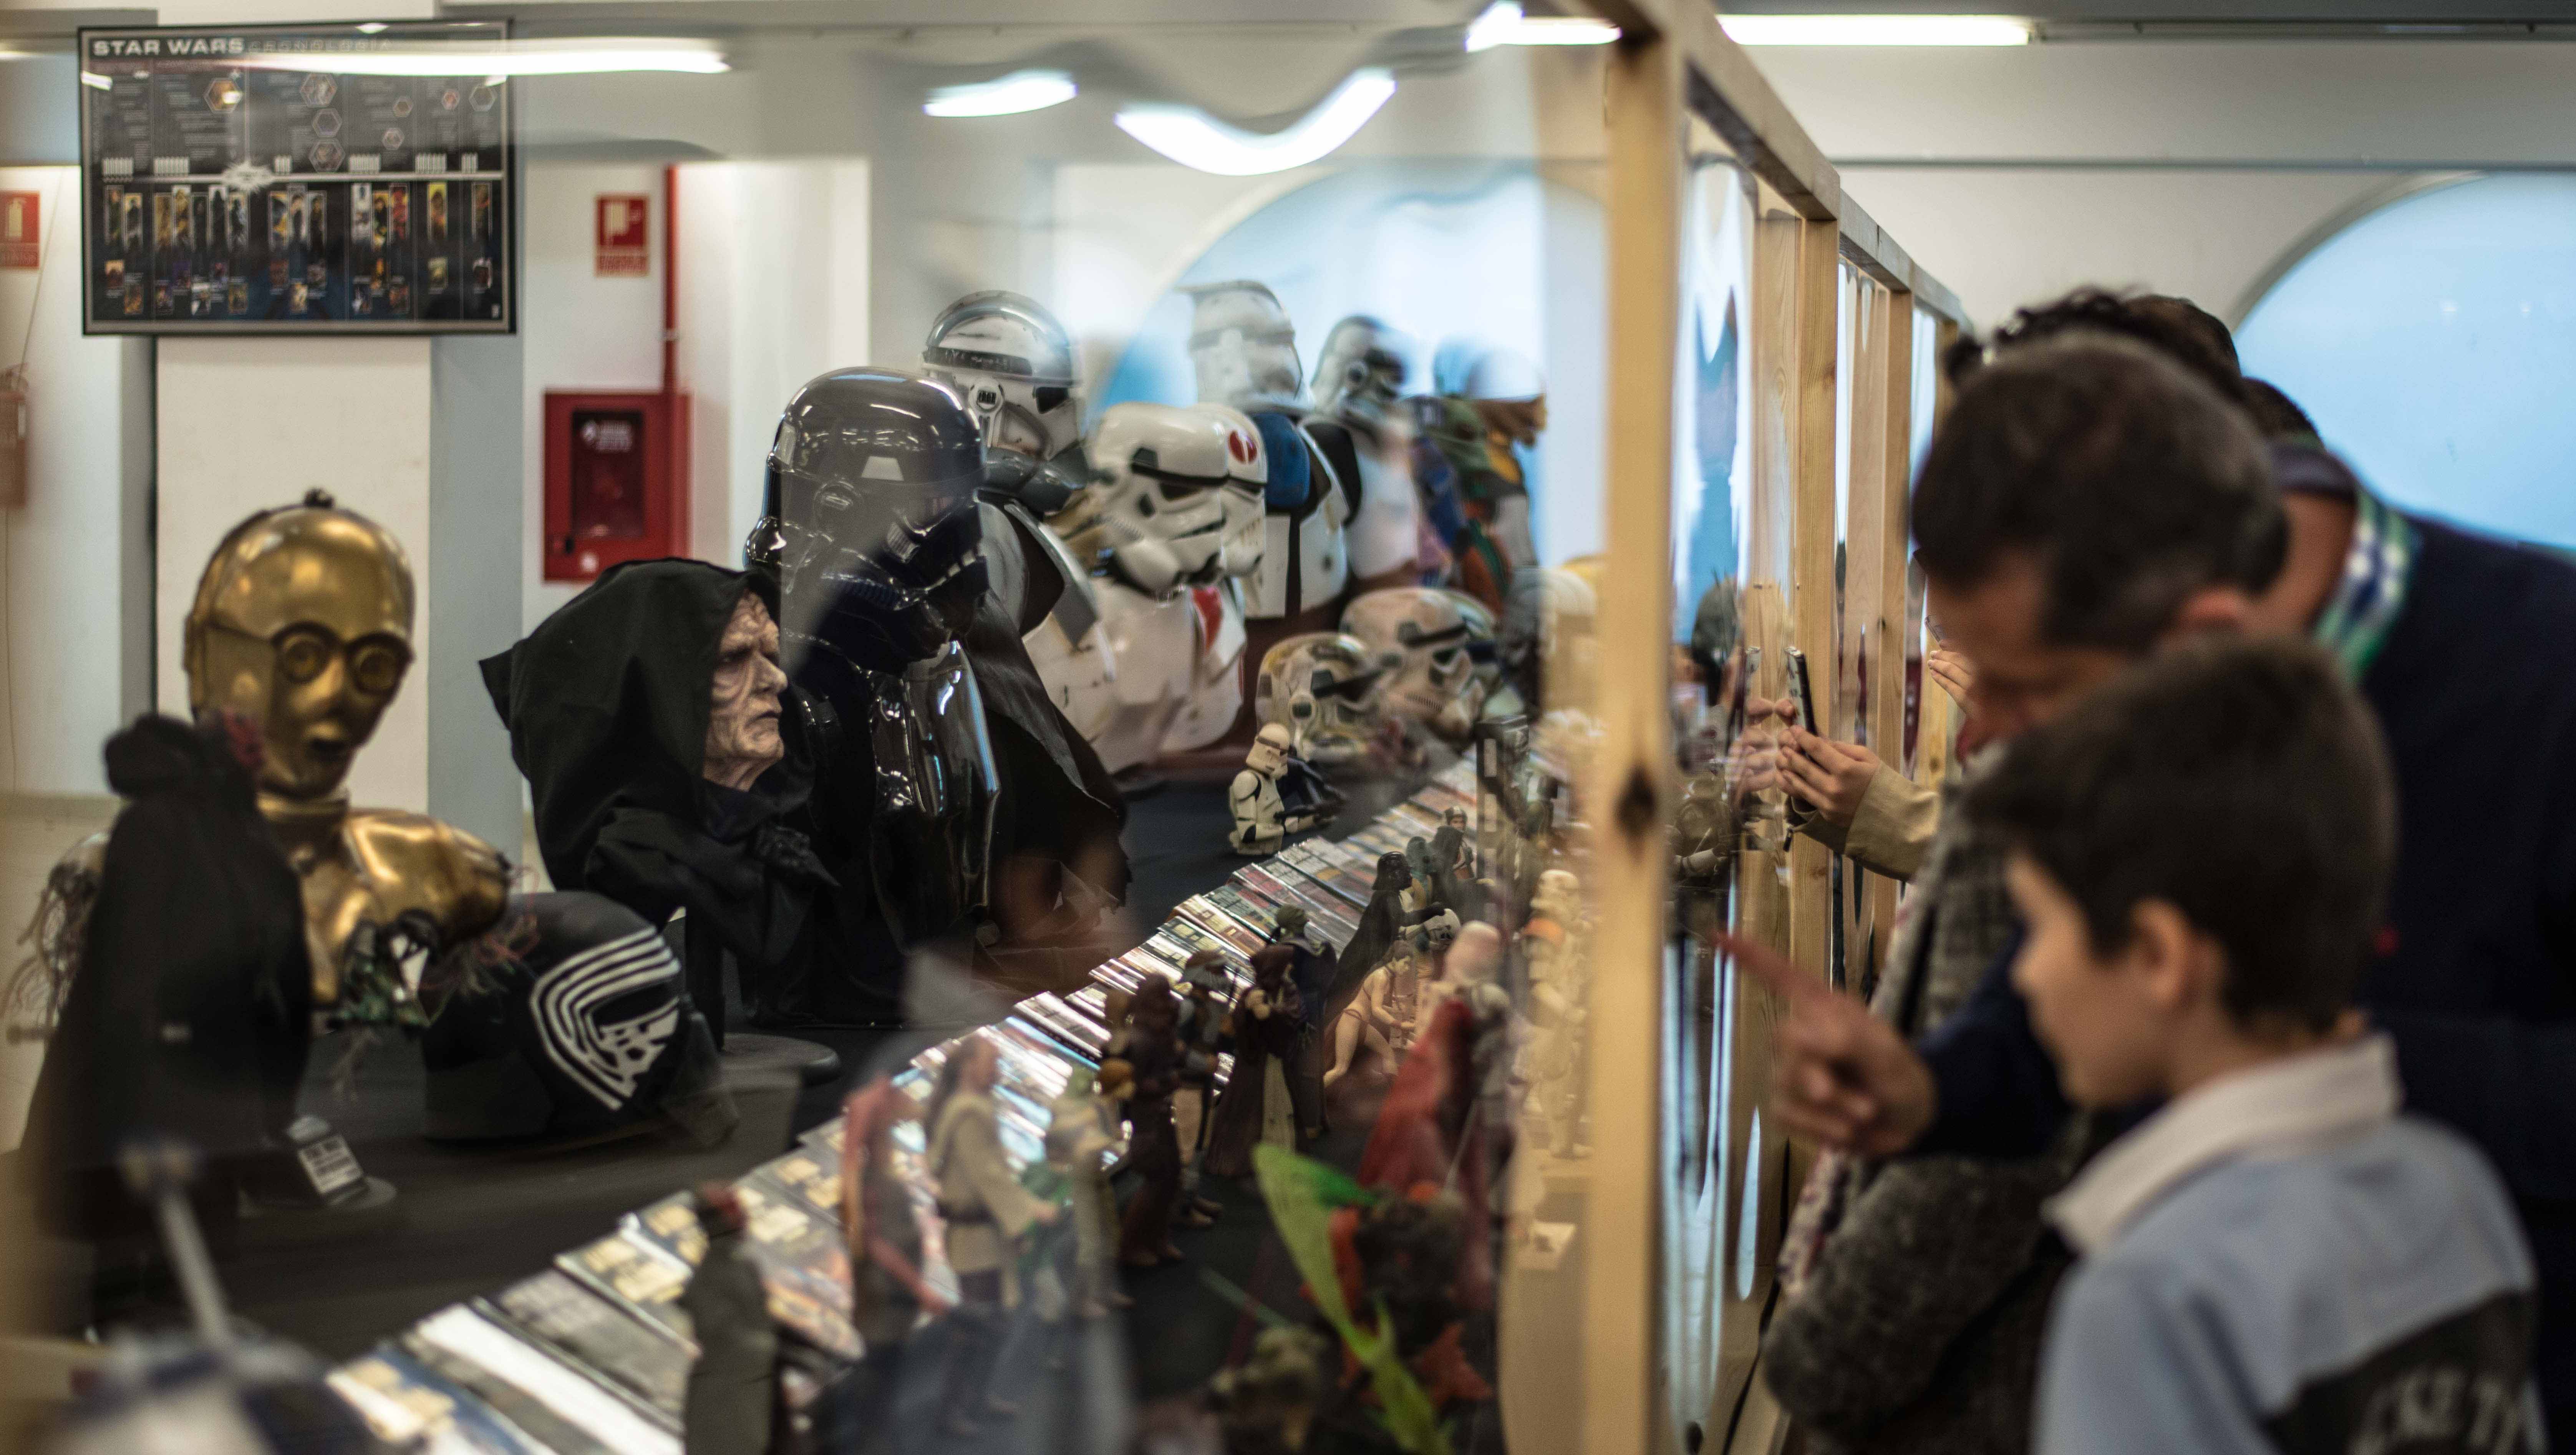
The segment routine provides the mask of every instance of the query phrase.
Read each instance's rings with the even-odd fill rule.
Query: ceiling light
[[[1998,15],[1759,15],[1723,14],[1719,22],[1729,38],[1745,46],[2015,46],[2028,44],[2033,36],[2029,22],[2015,17]]]
[[[96,89],[113,90],[113,83],[109,77],[98,73],[84,71],[79,74],[82,84]]]
[[[1613,42],[1622,34],[1616,25],[1588,17],[1526,17],[1518,0],[1495,0],[1468,26],[1464,47],[1470,54],[1501,45],[1593,45]]]
[[[355,27],[360,33],[372,35],[381,33],[390,27],[385,22],[366,22],[359,24]]]
[[[934,88],[922,111],[935,117],[972,117],[1017,114],[1044,109],[1074,99],[1078,89],[1069,75],[1059,71],[1023,70],[988,81]]]
[[[396,45],[383,50],[335,52],[329,66],[335,73],[395,76],[488,76],[493,78],[631,72],[718,74],[731,69],[722,54],[711,45],[666,39],[595,37],[560,41],[517,41],[495,46]],[[284,52],[244,54],[238,62],[248,68],[306,69],[310,56]]]
[[[1372,118],[1397,89],[1393,75],[1384,69],[1368,68],[1354,72],[1307,114],[1280,131],[1264,135],[1241,130],[1192,107],[1160,105],[1130,107],[1115,114],[1115,124],[1138,141],[1171,160],[1202,171],[1223,175],[1255,175],[1285,170],[1317,161],[1342,145]]]

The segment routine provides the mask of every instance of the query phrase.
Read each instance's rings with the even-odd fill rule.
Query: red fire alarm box
[[[656,392],[584,393],[546,392],[543,580],[585,582],[619,562],[686,554],[689,395]]]

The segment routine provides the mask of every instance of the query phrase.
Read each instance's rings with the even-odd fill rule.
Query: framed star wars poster
[[[496,63],[509,38],[505,21],[82,29],[79,33],[85,333],[507,333],[515,327],[515,179],[511,85]]]

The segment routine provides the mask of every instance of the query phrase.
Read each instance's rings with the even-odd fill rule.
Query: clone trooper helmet
[[[1260,431],[1240,412],[1222,405],[1177,407],[1137,402],[1114,405],[1103,414],[1089,449],[1100,479],[1101,520],[1114,575],[1149,596],[1164,597],[1184,586],[1211,585],[1222,576],[1248,575],[1260,565],[1268,462]]]
[[[1297,756],[1318,765],[1350,762],[1364,755],[1378,734],[1381,715],[1378,692],[1386,673],[1364,642],[1340,632],[1294,634],[1275,643],[1262,658],[1256,684],[1255,715],[1261,722],[1287,727]]]
[[[1379,702],[1387,714],[1414,721],[1429,723],[1449,711],[1474,682],[1476,666],[1471,648],[1473,631],[1451,593],[1424,587],[1394,587],[1364,593],[1352,601],[1342,616],[1342,631],[1363,643],[1384,675]]]
[[[1401,352],[1403,336],[1371,316],[1355,315],[1337,322],[1326,338],[1310,385],[1315,411],[1378,429],[1402,395],[1408,369]]]
[[[945,386],[896,370],[855,366],[827,373],[802,386],[784,410],[771,450],[762,516],[744,550],[751,566],[776,570],[782,587],[782,633],[807,653],[878,671],[897,671],[963,631],[986,585],[976,493],[984,477],[983,445],[965,408]]]
[[[1075,354],[1068,334],[1053,315],[1033,300],[1011,291],[991,290],[968,294],[950,305],[933,324],[921,353],[924,372],[954,390],[968,409],[984,444],[1048,460],[1073,447],[1079,439],[1081,406],[1076,390]]]
[[[1189,350],[1195,367],[1199,401],[1231,405],[1247,411],[1304,409],[1304,376],[1291,322],[1276,295],[1264,284],[1246,279],[1189,287],[1194,304]]]

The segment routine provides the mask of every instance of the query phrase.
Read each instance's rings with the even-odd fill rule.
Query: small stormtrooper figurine
[[[1056,704],[1085,736],[1093,736],[1109,712],[1114,660],[1102,635],[1099,605],[1087,573],[1067,550],[1055,520],[1083,514],[1090,472],[1080,437],[1082,402],[1077,386],[1077,359],[1068,333],[1044,306],[1018,293],[991,289],[964,295],[943,311],[929,332],[921,355],[922,373],[951,390],[965,406],[984,445],[986,503],[1019,510],[1050,529],[1031,532],[1065,584],[1048,615],[1023,638]]]
[[[1362,502],[1356,447],[1346,427],[1326,420],[1309,420],[1293,327],[1276,295],[1259,281],[1235,280],[1194,287],[1191,349],[1200,402],[1228,404],[1250,415],[1263,433],[1270,457],[1265,550],[1247,605],[1253,620],[1320,616],[1311,626],[1328,625],[1351,579],[1346,530]]]
[[[1339,805],[1342,796],[1305,762],[1290,751],[1290,736],[1286,729],[1275,724],[1261,728],[1228,794],[1234,826],[1229,840],[1236,853],[1251,856],[1274,853],[1288,836],[1318,827]]]
[[[1476,631],[1461,603],[1482,606],[1456,593],[1424,587],[1397,587],[1369,592],[1354,599],[1341,620],[1344,633],[1363,642],[1386,675],[1379,701],[1390,716],[1423,726],[1448,742],[1464,741],[1480,717],[1486,692],[1472,650]]]
[[[1294,635],[1276,642],[1262,658],[1255,689],[1255,716],[1262,722],[1288,731],[1292,750],[1307,761],[1331,766],[1365,759],[1382,738],[1380,691],[1388,673],[1367,646],[1356,638],[1336,631]]]
[[[1523,1117],[1531,1126],[1531,1139],[1559,1157],[1579,1156],[1584,1145],[1583,1062],[1589,1007],[1589,970],[1580,881],[1571,871],[1551,869],[1539,875],[1530,915],[1520,934],[1520,948],[1528,969],[1534,1038],[1528,1048],[1528,1090]]]
[[[1243,413],[1224,405],[1171,406],[1125,402],[1105,411],[1091,448],[1100,468],[1095,518],[1106,574],[1092,583],[1101,606],[1104,642],[1115,669],[1109,708],[1088,735],[1112,773],[1147,765],[1164,754],[1208,746],[1220,739],[1241,713],[1245,617],[1239,582],[1259,568],[1263,543],[1262,490],[1268,478],[1268,457],[1260,433]],[[1055,662],[1038,663],[1053,689]]]
[[[1420,530],[1418,498],[1411,471],[1411,431],[1408,413],[1398,407],[1408,373],[1403,354],[1409,342],[1378,319],[1356,314],[1337,323],[1327,335],[1312,378],[1313,423],[1331,422],[1345,430],[1352,445],[1359,485],[1359,502],[1346,530],[1351,574],[1364,588],[1408,582],[1416,572]]]

